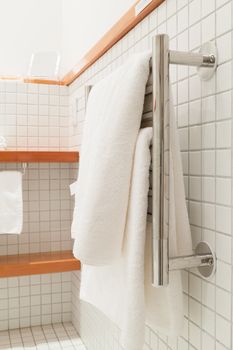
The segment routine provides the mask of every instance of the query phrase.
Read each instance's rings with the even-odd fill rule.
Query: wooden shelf
[[[32,162],[43,162],[47,163],[48,162],[69,163],[73,163],[78,162],[79,158],[79,152],[49,151],[0,151],[0,162],[12,162],[10,163],[25,162],[27,163]]]
[[[74,258],[72,251],[60,251],[56,252],[47,252],[41,253],[25,254],[6,256],[0,256],[0,278],[5,277],[12,277],[30,275],[51,273],[72,271],[75,270],[80,270],[81,266],[80,261]]]

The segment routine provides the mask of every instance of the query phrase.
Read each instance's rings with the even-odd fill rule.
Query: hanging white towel
[[[152,128],[141,129],[138,138],[135,153],[134,162],[131,180],[131,185],[126,227],[122,255],[115,263],[109,266],[94,267],[86,265],[82,266],[82,272],[80,298],[85,301],[90,303],[96,307],[122,330],[121,341],[125,350],[142,350],[144,339],[145,308],[144,303],[144,262],[145,240],[149,183],[150,151],[149,147],[151,142],[152,134]]]
[[[0,148],[1,150],[5,150],[7,147],[7,145],[6,140],[4,136],[0,136]]]
[[[88,302],[100,310],[121,329],[121,340],[124,350],[142,350],[144,339],[143,335],[145,322],[153,329],[162,331],[165,335],[178,335],[182,332],[183,324],[183,302],[181,272],[171,272],[169,286],[164,288],[154,288],[151,284],[151,268],[152,264],[151,247],[151,224],[148,223],[146,228],[148,181],[150,155],[148,147],[151,139],[151,129],[140,130],[135,154],[127,218],[122,256],[112,265],[103,267],[83,266],[82,271],[80,298],[84,301]],[[170,183],[170,248],[171,256],[188,254],[192,252],[191,236],[185,200],[182,166],[176,127],[175,127],[173,107],[171,102],[170,114],[171,118],[171,139],[170,166],[171,170]],[[146,235],[147,230],[146,250],[144,244]]]
[[[72,227],[72,236],[75,240],[73,251],[75,257],[83,263],[91,265],[104,265],[114,262],[121,254],[124,230],[126,222],[127,206],[129,195],[130,179],[135,145],[140,125],[144,99],[145,89],[149,74],[149,62],[150,54],[136,54],[118,69],[95,85],[89,94],[81,154]]]
[[[151,284],[152,266],[151,245],[152,247],[151,236],[151,225],[148,223],[147,232],[147,237],[145,259],[145,266],[146,270],[145,283],[146,315],[146,322],[152,329],[156,329],[167,335],[177,335],[181,334],[183,327],[183,298],[181,276],[181,272],[175,271],[169,273],[169,286],[161,288],[154,288]],[[177,130],[175,122],[175,116],[172,101],[172,95],[170,91],[170,169],[170,191],[169,214],[169,252],[171,257],[186,255],[192,254],[192,242],[189,222],[185,198],[183,175],[179,142]]]
[[[0,234],[19,234],[22,232],[23,218],[23,211],[22,188],[22,173],[17,171],[1,171],[0,174]]]

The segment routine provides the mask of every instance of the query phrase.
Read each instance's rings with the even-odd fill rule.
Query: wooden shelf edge
[[[65,84],[60,80],[43,79],[31,77],[27,78],[20,76],[0,76],[0,80],[7,81],[12,81],[25,83],[38,84],[54,85],[58,85],[61,86]]]
[[[67,151],[0,151],[0,163],[4,163],[8,162],[13,163],[22,162],[45,162],[45,163],[49,162],[68,163],[75,163],[79,161],[79,153],[77,152]]]
[[[0,278],[13,277],[41,274],[55,273],[72,271],[81,269],[81,265],[79,261],[73,256],[72,251],[61,251],[57,252],[49,252],[29,254],[24,254],[5,256],[0,256]]]

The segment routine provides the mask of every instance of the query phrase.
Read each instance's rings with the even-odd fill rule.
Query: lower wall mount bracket
[[[194,268],[196,267],[203,278],[209,279],[210,278],[215,274],[216,268],[216,258],[215,254],[207,242],[203,241],[201,241],[201,242],[197,244],[194,255],[190,255],[177,257],[169,259],[169,271],[174,271],[178,270]]]

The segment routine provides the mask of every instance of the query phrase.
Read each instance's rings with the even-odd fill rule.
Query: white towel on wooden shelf
[[[122,256],[113,264],[103,267],[83,265],[82,273],[80,297],[83,301],[88,302],[100,310],[121,329],[121,341],[125,350],[142,350],[144,339],[144,327],[145,321],[152,329],[161,331],[167,335],[178,335],[182,332],[183,324],[183,302],[181,272],[170,272],[170,282],[168,287],[162,288],[154,288],[151,284],[151,268],[152,264],[151,247],[151,223],[146,224],[147,206],[148,179],[150,159],[149,147],[152,132],[151,127],[140,131],[135,152],[134,165],[131,180],[131,186]],[[174,114],[172,104],[170,113],[171,119],[171,140],[170,165],[171,169],[170,184],[170,248],[171,256],[188,254],[192,252],[191,236],[185,199],[181,158],[174,119]]]
[[[75,256],[83,263],[91,265],[104,265],[114,262],[121,254],[124,230],[126,222],[127,207],[129,195],[130,179],[135,145],[140,125],[144,99],[145,89],[149,74],[149,53],[133,55],[127,62],[114,72],[93,86],[89,94],[80,160],[79,170],[72,227],[72,236],[75,240],[73,251]]]
[[[125,350],[142,350],[142,345],[144,341],[145,305],[144,304],[144,262],[145,238],[148,200],[150,156],[150,146],[152,135],[152,128],[141,129],[138,138],[135,153],[132,175],[126,227],[122,255],[113,265],[97,267],[84,265],[82,268],[81,289],[80,294],[81,299],[92,304],[102,312],[121,329],[121,341]]]
[[[17,171],[1,171],[0,174],[0,234],[19,234],[22,232],[23,218],[23,211],[22,188],[22,173]]]

